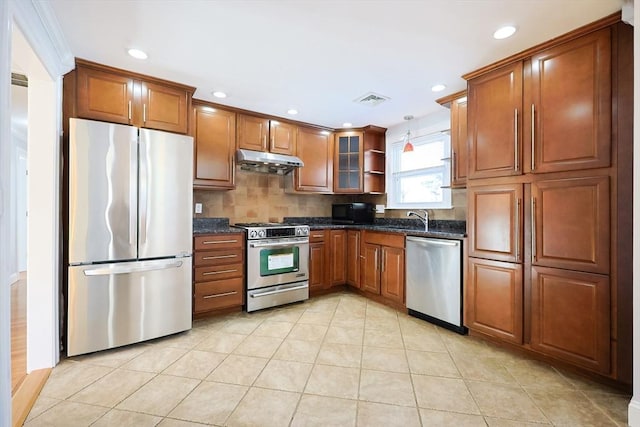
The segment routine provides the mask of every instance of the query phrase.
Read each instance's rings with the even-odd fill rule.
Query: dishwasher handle
[[[432,239],[413,237],[409,236],[406,238],[407,242],[412,242],[417,244],[428,245],[449,246],[453,247],[454,246],[460,246],[460,241],[455,240],[436,239]]]

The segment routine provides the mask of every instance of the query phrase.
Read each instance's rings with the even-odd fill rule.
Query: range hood
[[[298,157],[287,155],[278,154],[242,149],[238,149],[236,153],[236,162],[245,170],[284,175],[290,172],[295,168],[304,166],[304,164]]]

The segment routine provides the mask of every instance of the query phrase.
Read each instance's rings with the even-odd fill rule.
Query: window
[[[404,209],[413,208],[451,208],[451,193],[450,188],[442,188],[450,186],[450,138],[447,134],[439,132],[431,135],[417,137],[410,140],[415,150],[405,153],[403,151],[405,140],[391,143],[390,150],[389,177],[387,207]]]

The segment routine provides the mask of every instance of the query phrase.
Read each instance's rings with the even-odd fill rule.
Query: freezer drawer
[[[410,314],[462,333],[466,332],[462,319],[461,242],[456,240],[434,239],[407,236],[406,241],[406,305]]]
[[[191,329],[191,257],[147,261],[78,266],[69,267],[67,350],[67,355],[71,356],[126,345]]]

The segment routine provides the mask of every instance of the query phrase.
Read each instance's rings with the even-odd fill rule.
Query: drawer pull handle
[[[231,292],[227,292],[218,294],[207,295],[202,297],[203,299],[207,299],[223,297],[237,294],[237,291],[229,291]]]
[[[201,243],[204,245],[216,244],[229,243],[236,243],[239,241],[237,240],[218,240],[216,241],[205,241]]]
[[[237,254],[233,254],[229,255],[211,256],[206,256],[202,258],[202,260],[206,260],[219,259],[233,258],[237,257]]]
[[[313,238],[321,238],[324,236],[322,235],[312,235]]]
[[[239,270],[235,269],[230,269],[228,270],[222,270],[218,271],[206,272],[202,274],[203,276],[214,275],[229,273],[237,272]]]

